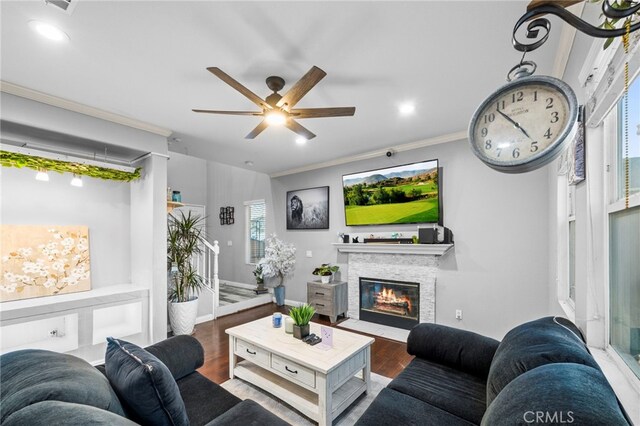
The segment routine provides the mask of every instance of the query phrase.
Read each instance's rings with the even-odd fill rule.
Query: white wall
[[[172,152],[171,151],[169,160],[167,164],[168,170],[168,186],[173,190],[181,191],[182,203],[201,205],[207,206],[207,160]],[[212,220],[218,217],[209,217],[208,220]],[[210,215],[213,213],[209,211],[206,214]]]
[[[92,288],[100,288],[111,285],[131,283],[130,206],[130,184],[126,182],[117,182],[83,177],[84,186],[80,188],[70,186],[71,175],[50,172],[50,182],[35,181],[35,170],[2,167],[0,172],[2,194],[1,213],[2,224],[63,225],[88,225],[89,231]]]
[[[466,140],[399,153],[389,159],[385,157],[272,179],[276,229],[279,237],[297,246],[296,272],[286,285],[286,299],[301,301],[306,300],[306,282],[315,278],[311,273],[314,267],[325,262],[343,262],[331,244],[337,240],[336,232],[355,233],[400,231],[407,237],[416,234],[416,225],[369,227],[345,227],[341,178],[343,174],[436,158],[440,160],[444,215],[444,225],[452,229],[455,239],[455,249],[442,258],[436,284],[436,322],[468,329],[498,338],[515,325],[548,314],[549,298],[548,270],[549,266],[547,232],[549,217],[549,183],[546,169],[518,175],[507,175],[492,170],[483,164],[472,154]],[[330,230],[287,231],[285,220],[285,195],[288,190],[330,185]],[[455,309],[463,309],[463,321],[454,320]],[[307,249],[312,251],[313,258],[305,257]]]

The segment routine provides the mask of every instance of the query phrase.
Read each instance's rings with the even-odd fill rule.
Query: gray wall
[[[184,203],[205,205],[207,213],[207,233],[209,241],[218,240],[220,245],[219,268],[219,277],[224,280],[253,284],[255,280],[252,274],[254,266],[245,264],[245,217],[244,202],[263,198],[267,204],[267,232],[272,233],[274,228],[270,178],[265,174],[172,152],[168,165],[168,183],[172,189],[181,191],[182,199]],[[220,207],[233,206],[235,210],[235,224],[221,226],[218,217]]]
[[[70,186],[71,175],[50,172],[50,182],[35,181],[36,171],[29,169],[21,169],[2,167],[0,171],[2,196],[1,213],[3,224],[57,225],[87,225],[89,229],[89,236],[91,260],[91,276],[92,288],[101,288],[106,286],[131,282],[130,207],[130,183],[107,181],[83,177],[84,187],[80,188]]]
[[[416,234],[416,225],[368,227],[346,227],[344,221],[341,176],[348,173],[430,159],[439,159],[442,170],[444,225],[452,229],[455,235],[455,248],[442,258],[436,285],[436,322],[468,329],[499,338],[508,330],[519,323],[547,314],[549,304],[547,227],[549,220],[548,177],[546,169],[518,175],[507,175],[491,170],[474,157],[465,140],[399,153],[391,158],[383,157],[272,179],[276,231],[281,239],[296,244],[297,250],[296,272],[286,284],[286,299],[304,302],[306,298],[306,282],[315,278],[311,273],[314,267],[324,262],[340,263],[345,277],[347,272],[342,255],[338,258],[336,249],[330,244],[337,241],[337,232],[353,233],[400,232],[407,236]],[[285,197],[288,190],[330,185],[330,230],[287,231],[285,219]],[[457,321],[454,317],[456,309],[463,309],[463,321]],[[305,257],[307,250],[312,252],[312,258]]]

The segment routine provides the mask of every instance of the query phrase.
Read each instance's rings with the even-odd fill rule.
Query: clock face
[[[486,99],[476,112],[471,122],[469,133],[470,141],[477,156],[489,166],[501,171],[510,172],[519,172],[532,170],[547,163],[560,153],[563,143],[571,131],[577,115],[575,96],[569,87],[559,80],[548,77],[527,77],[508,84]],[[565,93],[568,88],[569,94]]]

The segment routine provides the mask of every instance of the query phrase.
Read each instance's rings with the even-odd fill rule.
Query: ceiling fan
[[[252,140],[270,125],[282,125],[308,140],[313,139],[316,135],[298,123],[295,119],[349,116],[353,116],[355,112],[355,107],[313,108],[293,108],[327,73],[314,65],[286,94],[282,95],[278,93],[285,86],[285,80],[277,76],[271,76],[266,79],[266,85],[274,92],[263,100],[250,90],[217,67],[210,67],[206,69],[242,94],[261,108],[262,112],[242,111],[228,111],[193,109],[194,112],[215,114],[257,116],[263,117],[263,120],[244,138]]]

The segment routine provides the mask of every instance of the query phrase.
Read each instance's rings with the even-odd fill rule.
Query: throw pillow
[[[156,357],[137,345],[122,340],[107,338],[108,343],[105,359],[105,365],[106,375],[119,397],[125,401],[129,407],[144,423],[162,426],[185,426],[189,424],[185,406],[176,383],[168,368]]]

